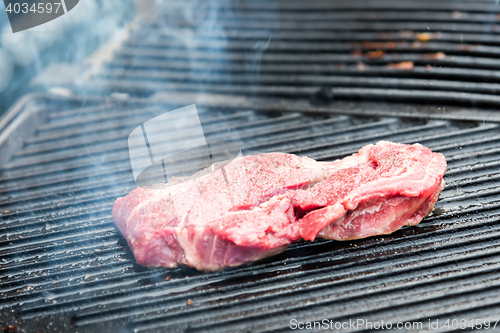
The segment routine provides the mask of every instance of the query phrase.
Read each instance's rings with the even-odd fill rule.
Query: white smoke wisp
[[[231,16],[232,8],[230,1],[226,0],[212,0],[208,1],[198,0],[177,1],[175,0],[155,0],[154,5],[161,16],[157,17],[157,23],[161,28],[161,38],[171,41],[185,49],[185,60],[188,64],[190,69],[190,74],[196,79],[202,81],[206,75],[214,70],[214,66],[212,64],[223,61],[221,56],[226,52],[228,36],[225,29],[220,26],[219,13],[223,12],[227,16]],[[212,56],[209,61],[203,62],[203,66],[200,66],[200,62],[197,57],[197,53],[202,45],[210,48]],[[158,35],[148,36],[150,42],[160,38]]]
[[[269,46],[271,42],[271,34],[266,41],[257,41],[254,45],[252,51],[246,54],[246,60],[245,65],[246,63],[247,71],[252,75],[251,79],[254,84],[252,87],[257,87],[260,75],[261,66],[263,55]]]
[[[102,40],[113,34],[117,30],[121,28],[121,22],[126,10],[125,1],[117,0],[108,0],[104,1],[94,0],[85,0],[79,2],[74,9],[59,17],[42,25],[34,27],[30,29],[13,34],[10,25],[5,25],[0,35],[0,43],[2,47],[10,52],[19,66],[29,66],[38,60],[40,55],[43,51],[47,50],[56,42],[64,39],[73,28],[77,28],[85,27],[82,33],[97,39]],[[68,50],[68,52],[81,54],[81,58],[85,57],[90,51],[86,49],[83,42],[80,48]]]
[[[166,14],[158,20],[162,26],[162,33],[184,45],[186,49],[185,57],[190,62],[192,77],[201,81],[208,75],[217,73],[221,63],[228,63],[226,57],[231,51],[229,44],[230,40],[236,36],[242,37],[238,28],[227,28],[221,23],[226,22],[237,22],[241,16],[235,16],[233,9],[234,3],[227,0],[217,0],[203,1],[199,0],[183,1],[166,1],[156,0],[156,4],[168,9],[158,11]],[[245,69],[250,83],[255,87],[259,80],[263,56],[272,41],[272,36],[265,26],[257,23],[256,29],[266,31],[267,36],[255,42],[252,48],[245,51],[243,56]],[[200,69],[200,60],[195,56],[202,45],[209,48],[211,56],[209,61],[203,62],[203,71],[195,71],[194,68]],[[173,21],[183,23],[183,28],[177,28]],[[226,84],[232,84],[231,79],[227,79]]]
[[[13,77],[14,69],[14,61],[9,53],[2,49],[0,49],[0,93],[5,90],[10,83]]]

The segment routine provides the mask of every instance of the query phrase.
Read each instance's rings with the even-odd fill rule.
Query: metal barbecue
[[[220,30],[200,29],[190,21],[161,10],[153,20],[136,22],[120,42],[107,45],[89,60],[90,66],[55,64],[31,83],[40,92],[25,96],[0,120],[0,327],[6,332],[249,332],[287,331],[299,324],[329,322],[303,331],[371,332],[381,321],[407,324],[400,331],[422,331],[437,321],[441,324],[433,332],[469,329],[471,320],[491,323],[489,330],[500,330],[500,277],[500,114],[498,110],[499,67],[498,4],[494,1],[475,2],[421,1],[417,2],[369,1],[331,2],[317,0],[305,2],[235,2],[228,11],[221,7],[216,16]],[[190,103],[197,106],[201,120],[208,122],[207,139],[217,139],[221,115],[243,151],[291,153],[327,162],[355,153],[361,146],[383,140],[405,143],[420,143],[446,155],[448,170],[445,176],[446,186],[433,212],[417,226],[404,228],[390,235],[346,242],[321,241],[293,243],[284,253],[253,264],[210,274],[186,268],[145,268],[136,264],[132,253],[111,220],[111,208],[114,200],[135,188],[127,147],[127,135],[142,122]],[[194,30],[196,43],[187,45],[165,28]],[[205,22],[212,13],[208,4],[198,4],[193,19]],[[395,65],[412,62],[412,70]]]

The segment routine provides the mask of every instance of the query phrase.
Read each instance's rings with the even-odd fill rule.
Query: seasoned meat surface
[[[446,169],[446,161],[442,155],[420,145],[405,145],[379,141],[376,145],[367,145],[356,154],[335,162],[318,162],[308,158],[288,154],[274,153],[242,157],[204,176],[158,189],[137,188],[125,197],[118,198],[113,207],[113,219],[130,246],[139,265],[173,267],[181,264],[208,271],[218,270],[258,260],[282,252],[293,242],[303,239],[312,241],[316,238],[343,240],[355,239],[393,232],[406,225],[415,225],[431,212],[440,192],[444,188],[443,176]]]

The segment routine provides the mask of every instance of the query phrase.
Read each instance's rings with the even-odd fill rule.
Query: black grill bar
[[[266,21],[264,26],[258,21],[236,20],[238,21],[223,21],[218,25],[223,28],[234,29],[231,33],[237,33],[237,29],[249,29],[262,30],[271,32],[276,31],[305,31],[309,30],[326,31],[369,31],[404,30],[428,32],[429,31],[441,31],[464,32],[469,33],[473,32],[480,33],[496,33],[500,30],[500,26],[496,24],[476,23],[448,23],[444,26],[442,23],[426,22],[419,23],[409,22],[359,22],[313,21],[309,21],[307,25],[302,25],[299,30],[295,21],[290,22],[286,21],[274,20]],[[213,31],[200,31],[200,37],[213,37]],[[185,25],[181,23],[180,28],[194,25]]]
[[[458,91],[473,92],[489,94],[497,94],[500,90],[500,84],[496,83],[471,82],[466,85],[461,82],[441,80],[384,78],[345,76],[338,75],[334,76],[310,75],[305,74],[301,75],[281,75],[259,74],[254,80],[250,80],[247,75],[237,74],[220,74],[212,75],[208,74],[203,76],[203,80],[208,84],[220,82],[246,83],[250,85],[257,83],[263,85],[267,84],[296,85],[333,86],[342,88],[349,87],[367,87],[406,89]],[[158,73],[145,70],[140,71],[131,71],[124,75],[116,73],[122,79],[128,79],[168,81],[178,81],[182,84],[183,81],[194,80],[200,73],[191,73],[167,72]],[[110,70],[109,75],[114,76],[115,72]],[[262,91],[269,87],[261,87]],[[269,89],[271,90],[277,86],[273,86]],[[316,90],[303,90],[310,92]]]
[[[261,20],[267,23],[269,20],[290,21],[374,21],[380,20],[387,21],[423,21],[428,22],[432,21],[445,22],[462,22],[497,23],[498,19],[497,15],[490,13],[461,12],[457,10],[452,12],[448,11],[435,12],[431,11],[431,6],[426,10],[417,10],[401,11],[393,4],[391,11],[383,10],[352,10],[352,9],[337,11],[324,11],[318,10],[312,11],[277,11],[273,12],[256,10],[248,10],[242,11],[234,10],[231,12],[217,11],[217,18],[223,22],[228,21],[232,22],[253,21],[257,21]],[[202,9],[194,13],[193,21],[203,21],[212,11]],[[169,17],[168,13],[164,15],[170,20],[174,20],[174,17]],[[182,22],[178,17],[178,22]]]
[[[147,59],[167,59],[172,60],[185,59],[191,62],[195,60],[206,62],[210,61],[219,62],[223,61],[240,62],[246,62],[258,61],[263,64],[272,63],[311,63],[320,64],[324,63],[331,64],[350,64],[362,61],[376,65],[381,63],[384,64],[398,62],[406,62],[411,61],[418,65],[423,65],[427,64],[436,65],[482,68],[498,68],[498,62],[493,58],[474,58],[463,56],[446,56],[444,53],[442,56],[431,53],[425,49],[421,50],[423,54],[409,54],[405,53],[399,54],[390,54],[376,58],[371,58],[368,56],[364,56],[345,54],[330,54],[326,53],[314,54],[291,54],[287,53],[257,54],[252,55],[244,52],[224,52],[208,50],[203,51],[185,50],[164,50],[151,48],[147,49],[123,48],[114,55],[117,57]],[[189,54],[189,58],[185,57]]]
[[[302,1],[294,0],[285,2],[281,1],[239,1],[236,8],[240,10],[257,10],[261,11],[274,10],[278,10],[282,12],[291,11],[295,11],[304,12],[318,10],[324,11],[325,10],[385,10],[394,11],[409,10],[416,11],[423,10],[431,12],[436,11],[450,11],[450,9],[458,11],[485,12],[495,11],[498,4],[494,1],[477,2],[473,1],[459,1],[455,2],[443,1],[419,1],[418,3],[412,2],[401,2],[395,3],[389,0],[379,1],[339,1],[317,0],[306,3]],[[205,10],[212,9],[210,4],[206,3],[196,7]]]
[[[296,41],[315,42],[324,41],[333,42],[346,41],[350,42],[377,41],[414,41],[418,40],[419,34],[412,31],[405,30],[401,31],[375,32],[359,32],[355,33],[345,32],[305,32],[301,31],[287,32],[273,32],[272,37],[273,41],[287,41],[291,42]],[[500,40],[500,36],[493,34],[473,34],[465,32],[461,33],[445,32],[431,33],[428,37],[433,41],[443,41],[474,44],[479,42],[488,45],[498,45]],[[213,39],[215,40],[225,38],[228,44],[237,40],[269,40],[269,32],[260,30],[250,30],[242,32],[232,31],[219,34],[215,32],[210,36],[200,37],[200,41]],[[132,40],[138,40],[151,41],[155,40],[160,42],[173,40],[174,46],[178,43],[178,39],[162,31],[140,30],[132,34]],[[427,29],[421,33],[430,33]],[[464,47],[465,52],[468,48]]]
[[[495,82],[499,81],[499,71],[480,69],[454,68],[443,68],[432,67],[431,69],[421,66],[415,67],[410,71],[392,69],[385,66],[365,66],[362,71],[356,66],[319,65],[317,64],[295,64],[293,67],[293,74],[331,74],[359,76],[362,74],[368,76],[386,76],[405,77],[411,74],[416,77],[450,79],[462,79],[467,78],[473,81],[486,80]],[[208,64],[204,63],[189,65],[189,62],[179,61],[152,61],[134,60],[118,63],[125,66],[136,66],[142,69],[151,69],[155,67],[159,69],[182,69],[200,71],[200,75],[212,69],[212,70],[229,71],[239,73],[244,72],[246,68],[243,64],[228,64],[226,65],[214,63]],[[270,73],[274,73],[285,74],[290,72],[290,65],[270,64],[272,65],[260,64],[260,72],[265,74]],[[112,83],[93,79],[92,82],[101,86],[108,84],[112,87]],[[183,82],[177,82],[174,84],[182,86]],[[162,83],[155,81],[158,86]],[[114,83],[117,87],[120,83]],[[196,87],[195,83],[190,85]],[[135,82],[139,81],[137,77]],[[258,76],[254,79],[257,80]]]
[[[313,51],[320,54],[326,52],[342,54],[346,52],[350,53],[357,50],[367,51],[380,50],[396,54],[396,52],[403,54],[410,53],[419,53],[426,56],[426,53],[436,52],[442,52],[446,55],[454,54],[459,55],[496,56],[500,54],[498,46],[494,46],[470,44],[464,44],[462,39],[460,44],[445,42],[435,42],[431,41],[426,43],[418,42],[398,41],[394,42],[380,41],[380,36],[373,41],[363,39],[363,42],[334,42],[282,41],[274,41],[265,47],[267,52],[284,52],[307,53]],[[123,44],[123,49],[126,53],[135,48],[140,48],[156,50],[166,49],[173,50],[184,50],[185,53],[189,48],[189,44],[178,39],[165,39],[156,37],[154,43],[148,41],[147,37],[141,36],[136,38],[132,35],[131,39]],[[255,41],[235,40],[205,40],[201,39],[197,41],[197,50],[210,50],[211,52],[225,50],[244,51],[255,47]],[[365,60],[372,61],[368,56],[362,57],[352,55],[345,61],[352,61],[352,59]],[[117,66],[116,60],[112,63],[108,64]],[[392,57],[395,60],[400,58]],[[147,50],[142,50],[146,54]]]
[[[270,86],[255,86],[232,84],[212,84],[168,83],[137,80],[121,80],[110,83],[106,81],[92,80],[92,84],[95,89],[108,89],[137,94],[144,96],[150,96],[156,93],[182,91],[196,91],[230,95],[235,94],[245,94],[267,96],[282,96],[299,98],[310,98],[322,93],[322,88],[316,87]],[[358,99],[393,102],[402,100],[407,101],[431,103],[485,107],[497,107],[500,99],[495,95],[457,92],[453,91],[441,91],[389,89],[355,88],[332,88],[333,98],[343,100],[354,100]]]
[[[319,43],[303,42],[294,47],[294,43],[284,42],[270,42],[263,53],[252,52],[242,47],[255,45],[255,42],[239,43],[226,42],[212,43],[200,43],[200,49],[189,49],[187,44],[183,47],[175,40],[171,42],[165,42],[154,40],[145,43],[146,38],[142,38],[142,43],[128,43],[115,53],[116,59],[105,65],[120,67],[119,61],[128,66],[140,66],[145,60],[154,61],[159,61],[167,59],[174,61],[182,60],[195,66],[192,70],[200,70],[210,62],[210,66],[216,66],[218,61],[247,62],[247,69],[253,62],[268,63],[324,63],[336,65],[335,67],[362,61],[372,65],[408,61],[425,65],[433,65],[437,64],[458,67],[499,68],[494,58],[483,57],[490,55],[494,57],[498,55],[498,48],[494,46],[484,46],[461,44],[414,42],[410,44],[406,42],[375,42],[349,43],[349,45],[340,45],[330,44],[319,46]],[[386,54],[357,54],[354,52],[374,50],[386,50]],[[235,64],[229,63],[230,68],[236,70]],[[461,54],[470,55],[477,55],[477,57],[461,56]],[[294,54],[287,53],[293,51],[298,53]],[[128,63],[123,60],[131,59]],[[164,62],[158,62],[159,66]],[[225,51],[226,47],[230,51]],[[293,67],[289,69],[293,71]]]

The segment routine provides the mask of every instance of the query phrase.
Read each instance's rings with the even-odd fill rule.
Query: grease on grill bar
[[[449,168],[445,177],[447,184],[433,214],[416,227],[402,229],[392,235],[348,242],[321,241],[296,243],[281,255],[251,265],[217,273],[201,273],[191,269],[146,269],[136,265],[133,256],[111,221],[111,205],[117,197],[127,194],[134,186],[126,145],[128,133],[138,124],[179,105],[112,102],[101,99],[64,100],[31,97],[17,108],[28,112],[35,106],[45,120],[3,166],[0,176],[1,215],[0,234],[2,323],[16,324],[30,331],[37,327],[84,332],[119,331],[123,326],[125,331],[208,331],[221,332],[248,329],[253,331],[286,330],[291,319],[312,320],[327,318],[336,321],[355,319],[403,321],[456,316],[467,318],[498,313],[500,241],[500,200],[499,183],[500,129],[497,123],[416,118],[310,113],[284,113],[247,108],[220,108],[230,116],[226,124],[240,140],[243,149],[288,152],[323,160],[331,160],[351,154],[363,145],[383,139],[408,143],[419,142],[446,155]],[[206,131],[207,138],[216,137],[216,122],[210,109],[199,105],[200,118],[213,121],[214,132]]]

